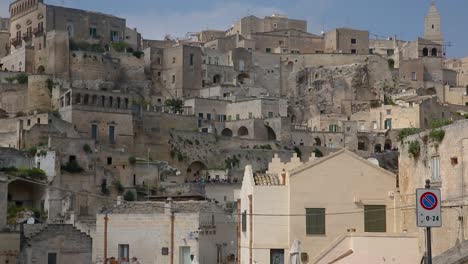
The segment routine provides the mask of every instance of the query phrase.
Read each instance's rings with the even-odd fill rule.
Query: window
[[[97,138],[97,124],[92,124],[91,127],[91,137],[96,140]]]
[[[31,124],[31,122],[29,118],[27,121],[27,126],[30,126]]]
[[[394,54],[394,49],[388,49],[387,52],[387,56],[393,56]]]
[[[111,29],[110,33],[110,37],[112,42],[116,42],[120,41],[119,34],[119,32],[117,31],[112,31]]]
[[[240,115],[238,114],[236,114],[236,120],[240,120]]]
[[[247,226],[246,227],[247,223],[247,211],[245,210],[242,214],[242,232],[246,232]]]
[[[66,29],[68,33],[68,36],[71,38],[75,37],[74,36],[74,24],[71,22],[67,22]],[[43,31],[43,27],[42,25],[40,30],[39,28],[39,24],[38,27],[38,31],[41,32]],[[91,34],[90,32],[90,36],[92,36]],[[42,21],[41,23],[43,23]]]
[[[199,113],[198,115],[199,119],[203,119],[204,115],[203,113]]]
[[[367,232],[386,232],[386,206],[384,205],[365,205],[364,208],[364,231]]]
[[[277,28],[277,23],[273,23],[273,28]]]
[[[173,64],[176,63],[176,58],[174,56],[172,62],[173,60]]]
[[[438,156],[435,157],[432,157],[431,160],[432,177],[432,181],[440,182],[440,157]]]
[[[266,48],[265,51],[267,53],[271,53],[271,48]]]
[[[115,126],[109,126],[108,130],[109,142],[113,144],[114,142],[115,144]]]
[[[172,75],[172,83],[174,84],[175,83],[175,79],[176,79],[175,75]]]
[[[123,258],[129,259],[129,245],[127,244],[119,244],[118,247],[118,258],[119,260]]]
[[[89,28],[89,35],[94,38],[97,37],[97,28],[93,26]]]
[[[41,119],[39,118],[37,118],[37,124],[40,124],[41,123]]]
[[[281,47],[284,43],[284,41],[280,40],[279,43],[279,44]]]
[[[369,54],[374,54],[374,49],[369,49]]]
[[[357,54],[357,50],[355,49],[351,49],[351,54]]]
[[[47,263],[50,264],[56,264],[58,263],[57,258],[57,253],[48,253],[47,258]]]
[[[269,118],[273,118],[273,112],[268,112],[268,116]]]
[[[324,235],[325,233],[325,208],[306,208],[306,234],[309,235]]]
[[[211,113],[207,113],[207,120],[211,120]]]
[[[417,73],[416,72],[412,72],[411,75],[411,80],[413,81],[417,81]]]
[[[253,115],[252,112],[249,112],[248,115],[249,115],[249,119],[252,119]]]
[[[359,129],[360,131],[364,131],[365,129],[365,123],[364,122],[360,122],[359,125]]]
[[[378,121],[373,121],[372,124],[373,129],[378,129],[377,122]]]
[[[356,43],[357,45],[357,39],[353,38],[351,40],[351,44],[355,45]]]
[[[193,65],[194,63],[194,54],[190,54],[190,65]]]
[[[387,109],[386,112],[387,115],[391,115],[391,109]]]
[[[391,129],[392,125],[392,119],[386,119],[384,124],[384,128],[387,129]]]
[[[338,132],[338,126],[336,124],[333,124],[329,125],[329,132]]]
[[[112,157],[107,157],[107,165],[112,165]]]
[[[451,165],[455,166],[456,165],[458,164],[458,158],[456,157],[452,157],[451,160]]]

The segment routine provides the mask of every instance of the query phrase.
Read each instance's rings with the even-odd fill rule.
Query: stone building
[[[9,27],[10,29],[9,22],[9,18],[1,18],[0,16],[0,59],[4,57],[10,53],[10,40]]]
[[[399,180],[401,203],[402,207],[411,206],[402,210],[401,227],[409,232],[419,232],[419,240],[424,241],[423,230],[416,227],[414,203],[415,197],[415,189],[424,187],[426,178],[430,180],[432,187],[441,189],[442,220],[442,228],[433,228],[433,236],[438,238],[432,243],[433,257],[438,255],[453,247],[458,247],[461,241],[467,240],[466,227],[466,222],[462,220],[468,215],[466,209],[463,205],[466,201],[466,187],[464,183],[467,179],[468,175],[467,167],[464,163],[468,158],[467,146],[468,120],[463,120],[440,128],[434,131],[445,131],[442,137],[435,137],[433,130],[428,130],[421,133],[406,137],[399,145],[400,152],[399,163]],[[420,253],[424,252],[424,244],[419,242],[419,249]]]
[[[61,224],[49,224],[45,225],[41,224],[25,224],[21,242],[20,263],[32,264],[35,263],[57,263],[62,264],[69,263],[73,264],[86,263],[91,263],[92,243],[92,239],[86,234],[81,232],[71,225]]]
[[[207,201],[175,201],[169,200],[165,202],[135,202],[120,204],[104,213],[97,214],[96,231],[96,236],[93,241],[93,261],[102,259],[106,253],[108,257],[125,258],[137,257],[141,263],[149,263],[153,262],[162,263],[190,263],[190,255],[196,256],[200,263],[234,263],[235,259],[237,241],[234,220],[234,215],[227,214],[217,206]],[[105,236],[107,236],[107,249],[103,248]],[[103,230],[107,224],[107,233]],[[103,219],[107,216],[108,220]]]
[[[337,28],[330,31],[326,32],[324,37],[325,47],[324,49],[325,53],[331,53],[354,54],[369,54],[369,31],[358,30],[349,28]]]
[[[240,263],[268,263],[276,257],[285,264],[288,258],[290,246],[296,238],[301,244],[301,263],[328,263],[344,258],[350,263],[371,263],[383,258],[400,258],[397,262],[403,263],[416,261],[418,256],[413,250],[417,248],[417,239],[414,235],[402,234],[398,226],[398,214],[391,209],[396,201],[396,176],[346,150],[342,150],[322,158],[313,158],[306,163],[301,163],[297,157],[292,157],[291,162],[283,163],[277,156],[272,160],[266,173],[254,174],[250,166],[246,167],[242,187],[239,193],[238,206],[240,241],[238,246]],[[357,245],[349,245],[340,241],[333,242],[345,236],[356,236],[368,243],[374,240],[368,234],[385,237],[392,247],[379,247],[369,255],[367,250],[360,252]],[[357,212],[353,214],[339,216],[339,212]],[[344,254],[348,249],[354,253],[348,255]],[[329,191],[323,190],[329,187]]]
[[[295,29],[284,29],[282,30],[277,30],[269,32],[261,32],[251,33],[248,38],[255,42],[255,50],[268,53],[290,54],[289,53],[295,54],[314,53],[323,53],[324,48],[323,45],[323,37]]]
[[[443,43],[443,39],[441,25],[441,17],[435,5],[435,1],[433,1],[426,16],[425,15],[424,32],[424,38],[426,39],[442,45]]]
[[[251,15],[243,18],[233,24],[227,31],[226,36],[234,35],[239,34],[244,36],[248,36],[250,34],[260,32],[266,32],[289,29],[295,29],[300,31],[307,32],[307,21],[303,20],[291,19],[286,16],[277,14],[272,15],[261,18]]]

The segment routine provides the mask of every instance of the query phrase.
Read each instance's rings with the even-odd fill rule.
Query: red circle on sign
[[[438,200],[436,195],[434,193],[430,192],[425,192],[427,193],[423,193],[420,198],[420,204],[424,209],[428,210],[432,210],[436,208],[438,204]]]

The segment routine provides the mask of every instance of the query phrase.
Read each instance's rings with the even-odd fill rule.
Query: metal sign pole
[[[431,240],[431,227],[426,227],[426,259],[425,263],[428,264],[432,264],[432,259]],[[430,189],[430,180],[427,179],[425,183],[426,183],[425,186],[426,189]]]

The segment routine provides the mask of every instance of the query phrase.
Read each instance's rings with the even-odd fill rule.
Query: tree
[[[184,103],[181,99],[177,99],[173,98],[174,99],[167,99],[165,102],[165,106],[170,108],[172,112],[177,113],[182,113],[183,109]]]

